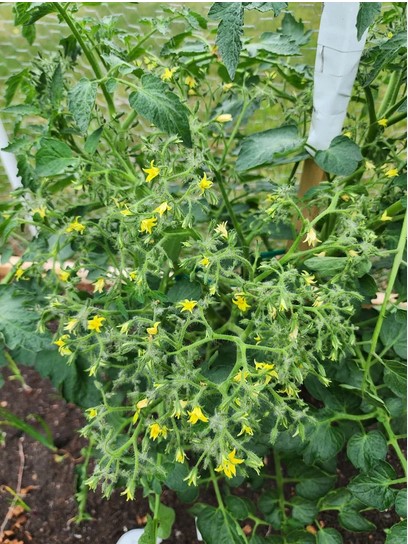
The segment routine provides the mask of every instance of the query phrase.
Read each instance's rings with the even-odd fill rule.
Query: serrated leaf
[[[402,517],[406,517],[407,515],[407,489],[403,489],[399,490],[396,496],[395,505],[395,509],[398,515]]]
[[[51,101],[54,108],[58,108],[63,96],[64,90],[64,85],[62,72],[60,63],[59,62],[54,72],[51,80],[50,93]]]
[[[168,290],[167,295],[168,300],[174,303],[176,303],[186,299],[193,300],[198,300],[201,296],[201,287],[199,283],[195,282],[191,282],[187,279],[182,279],[178,281]]]
[[[355,510],[349,509],[344,509],[339,512],[339,521],[342,526],[346,529],[350,531],[360,532],[364,532],[371,531],[376,528],[375,524],[374,524],[368,520]]]
[[[197,514],[197,526],[206,544],[244,544],[246,540],[241,532],[237,523],[228,512],[223,513],[220,509],[215,508],[211,506],[206,506]]]
[[[365,474],[361,474],[352,480],[348,487],[352,494],[364,504],[376,508],[381,511],[388,509],[394,504],[396,490],[390,488],[392,481],[396,478],[396,474],[393,468],[387,462],[380,461]]]
[[[347,456],[355,467],[365,471],[369,470],[378,460],[385,460],[388,449],[387,442],[383,434],[378,431],[371,431],[366,434],[362,433],[355,434],[351,437],[347,445]]]
[[[246,46],[246,49],[251,56],[255,56],[260,51],[266,51],[275,55],[284,56],[294,56],[300,54],[300,50],[298,45],[292,37],[278,32],[266,32],[262,34],[259,42],[251,43]]]
[[[316,539],[317,544],[342,544],[343,540],[341,535],[336,529],[330,528],[328,529],[320,529],[317,534]]]
[[[221,19],[217,31],[216,44],[224,64],[227,69],[229,75],[232,80],[234,79],[242,46],[241,37],[243,33],[243,21],[244,9],[241,2],[216,2],[210,9],[208,16],[211,19]]]
[[[367,29],[371,26],[381,11],[381,2],[360,2],[359,11],[357,17],[356,25],[357,31],[357,37],[360,42],[361,38],[365,31]]]
[[[398,64],[399,60],[399,53],[406,54],[406,46],[407,36],[405,31],[403,32],[398,32],[387,41],[377,46],[372,48],[364,58],[373,62],[372,68],[363,81],[363,85],[366,86],[370,85],[377,76],[381,70],[391,63]]]
[[[14,74],[8,78],[5,84],[6,88],[5,95],[5,100],[6,106],[10,104],[16,92],[26,78],[30,77],[28,70],[29,69],[25,69],[15,74]]]
[[[36,106],[28,104],[19,104],[17,105],[9,106],[3,109],[2,111],[6,113],[18,114],[21,115],[40,115],[40,112]]]
[[[78,158],[74,157],[69,146],[63,142],[52,138],[42,138],[40,142],[41,146],[35,157],[36,161],[36,174],[39,176],[54,176],[62,173],[69,167],[75,166],[78,162]]]
[[[68,106],[69,110],[73,116],[76,124],[81,132],[85,133],[87,130],[90,122],[92,111],[94,107],[97,91],[98,84],[94,81],[91,81],[84,77],[68,92]]]
[[[386,539],[385,544],[406,544],[407,540],[407,520],[403,520],[392,527],[389,531]]]
[[[33,44],[36,36],[36,30],[35,25],[24,25],[22,29],[22,36],[26,39],[30,46]]]
[[[263,165],[273,163],[275,159],[281,157],[299,149],[303,145],[304,141],[298,134],[297,127],[292,125],[286,125],[278,128],[256,133],[244,138],[236,164],[237,171],[245,171]]]
[[[54,2],[44,2],[40,4],[31,8],[28,13],[29,14],[29,18],[26,24],[32,25],[33,24],[45,16],[49,14],[57,11]]]
[[[146,517],[148,520],[146,525],[145,526],[143,534],[138,540],[138,544],[156,544],[155,531],[155,523],[151,516]]]
[[[324,461],[333,458],[341,449],[344,443],[344,436],[340,428],[332,427],[329,422],[323,422],[314,425],[311,433],[307,436],[308,440],[308,444],[304,450],[304,458],[306,463],[310,464],[316,461]]]
[[[132,92],[129,98],[129,102],[132,108],[154,125],[164,131],[170,134],[176,134],[180,136],[186,146],[191,147],[192,143],[188,117],[188,110],[180,101],[177,95],[170,91],[167,85],[154,75],[146,74],[141,77],[141,86],[138,91]]]
[[[301,481],[296,486],[297,493],[302,497],[312,500],[323,496],[333,487],[336,477],[333,475],[328,475],[316,467],[303,467],[300,462],[299,470],[296,469],[296,465],[294,466],[295,470],[291,470],[291,474],[296,475]]]
[[[186,464],[178,463],[174,463],[169,468],[167,474],[167,478],[165,482],[165,485],[176,492],[179,498],[184,502],[192,502],[196,500],[198,496],[198,487],[193,486],[189,486],[185,480],[189,473],[189,469]]]
[[[406,311],[402,310],[397,310],[397,312],[387,315],[383,322],[380,334],[380,339],[384,346],[385,347],[393,349],[397,355],[404,359],[407,359],[407,342],[406,319]],[[404,372],[403,367],[400,372]]]
[[[244,2],[243,5],[246,10],[252,10],[254,9],[258,11],[264,13],[262,12],[272,11],[274,12],[274,16],[278,16],[280,12],[288,6],[288,2]]]
[[[305,265],[311,270],[319,273],[324,276],[331,276],[340,271],[344,269],[347,259],[346,257],[313,257],[306,260]]]
[[[301,20],[297,21],[291,13],[285,13],[282,23],[281,34],[288,36],[299,45],[305,45],[310,39],[313,30],[310,30],[305,32],[304,25]]]
[[[37,352],[50,347],[50,338],[45,334],[41,334],[36,331],[36,326],[39,319],[38,315],[32,308],[32,300],[23,293],[7,285],[0,285],[0,314],[2,318],[0,321],[0,331],[3,336],[5,344],[9,350],[13,350],[21,347],[32,352]]]
[[[302,497],[294,497],[290,503],[292,507],[292,517],[303,525],[308,524],[313,522],[319,510],[315,502],[307,500]]]
[[[239,520],[243,520],[247,518],[249,514],[249,509],[247,504],[245,500],[237,496],[230,495],[225,498],[225,504],[227,508],[234,518]]]
[[[347,176],[353,173],[357,168],[359,163],[363,158],[359,146],[349,138],[344,136],[338,136],[332,140],[328,149],[326,150],[320,150],[316,152],[315,161],[320,168],[329,173],[343,176]]]

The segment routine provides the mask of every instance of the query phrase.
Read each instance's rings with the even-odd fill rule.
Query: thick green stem
[[[282,517],[285,522],[286,518],[285,505],[284,484],[284,480],[279,453],[274,449],[273,455],[274,459],[274,463],[276,478],[276,483],[278,495],[278,500],[279,508],[282,514]]]
[[[366,371],[368,371],[370,365],[374,354],[375,353],[379,337],[387,309],[387,305],[390,298],[401,262],[402,262],[407,238],[407,212],[405,215],[396,254],[388,280],[388,284],[385,293],[379,316],[373,333],[367,365]]]
[[[97,79],[103,79],[103,75],[95,58],[92,52],[84,41],[74,22],[68,14],[63,6],[63,4],[55,2],[54,4],[57,10],[69,27],[88,60],[92,68]],[[115,107],[111,96],[107,90],[105,84],[101,83],[101,88],[107,104],[110,116],[113,118],[116,113]]]
[[[380,106],[378,110],[378,117],[381,119],[397,97],[400,85],[402,73],[400,70],[395,70],[391,75],[384,97]]]
[[[385,419],[381,420],[382,423],[388,436],[388,441],[393,447],[400,461],[401,465],[404,470],[405,475],[407,475],[407,460],[398,443],[398,441],[393,431],[388,418],[383,418]]]

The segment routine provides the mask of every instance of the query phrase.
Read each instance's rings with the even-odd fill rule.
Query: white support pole
[[[358,67],[367,36],[367,30],[363,35],[360,41],[358,41],[356,23],[360,3],[333,2],[324,4],[320,25],[315,65],[312,120],[307,145],[317,150],[323,150],[328,148],[332,140],[341,133]],[[312,148],[309,153],[314,154]]]
[[[17,189],[15,188],[21,187],[21,179],[18,175],[17,162],[14,154],[2,150],[8,146],[8,137],[0,118],[0,158],[12,189]]]

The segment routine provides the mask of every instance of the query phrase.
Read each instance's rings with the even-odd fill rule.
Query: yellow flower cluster
[[[228,479],[236,476],[236,465],[244,463],[244,460],[236,457],[236,450],[235,448],[228,454],[227,458],[223,456],[220,465],[214,470],[217,472],[224,472]]]

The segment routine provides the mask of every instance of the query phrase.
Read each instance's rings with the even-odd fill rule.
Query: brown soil
[[[79,510],[75,500],[76,484],[76,469],[83,461],[81,450],[87,443],[77,432],[85,422],[81,412],[76,406],[64,402],[47,379],[42,379],[32,368],[22,370],[24,377],[31,390],[26,392],[17,381],[10,380],[7,371],[2,372],[7,383],[0,390],[0,405],[41,430],[31,415],[41,416],[50,428],[54,443],[59,450],[54,452],[15,428],[5,426],[5,444],[0,447],[0,528],[5,525],[4,537],[0,537],[0,544],[75,544],[79,543],[114,544],[126,530],[143,526],[149,511],[147,501],[140,494],[136,500],[127,502],[117,490],[108,501],[97,492],[89,492],[86,510],[93,520],[76,523],[74,519]],[[371,511],[367,517],[377,525],[378,531],[372,534],[351,533],[338,527],[336,513],[326,512],[319,516],[319,522],[339,530],[347,544],[383,544],[385,540],[385,530],[399,520],[394,511],[388,512]],[[163,502],[177,511],[172,535],[165,544],[198,544],[194,522],[188,512],[189,506],[180,502],[174,492],[167,490],[162,495]],[[27,492],[23,499],[31,510],[27,511],[17,505],[11,510],[12,493],[17,489],[19,474],[22,475],[21,489]],[[345,457],[340,459],[338,485],[346,485],[354,474],[353,469]],[[208,504],[215,504],[214,497],[210,489],[202,489],[200,500]],[[254,492],[244,486],[233,490],[235,494],[255,499]],[[393,456],[387,460],[398,470],[398,460]]]

